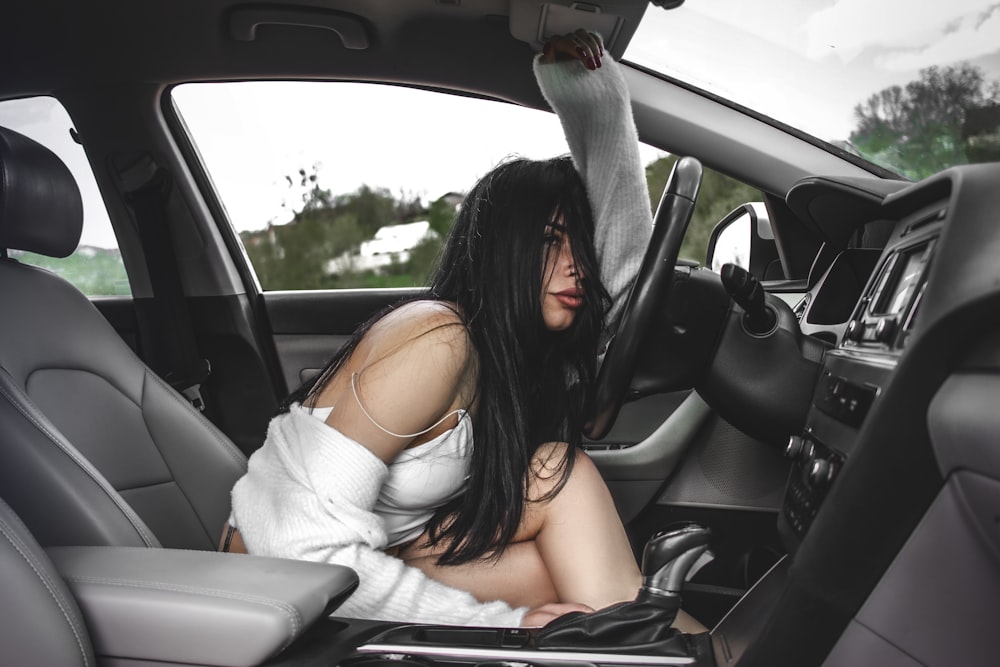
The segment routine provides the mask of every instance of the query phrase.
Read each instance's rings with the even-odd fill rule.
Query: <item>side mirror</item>
[[[731,263],[748,270],[760,280],[783,278],[774,237],[765,205],[761,201],[742,204],[728,214],[714,227],[709,240],[706,264],[712,271],[719,272],[724,264]],[[776,263],[780,275],[769,275],[769,270]]]

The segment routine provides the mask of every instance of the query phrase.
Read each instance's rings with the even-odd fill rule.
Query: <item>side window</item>
[[[558,119],[552,114],[505,103],[390,85],[337,82],[243,82],[185,84],[172,90],[174,102],[265,290],[419,286],[426,284],[464,193],[485,173],[508,156],[543,158],[569,153]],[[646,164],[664,154],[650,147],[641,148]]]
[[[485,173],[507,156],[545,158],[569,152],[556,115],[499,102],[389,85],[339,82],[255,82],[185,84],[172,89],[172,100],[206,168],[264,290],[282,290],[418,286],[426,284],[464,193]],[[739,204],[760,199],[760,193],[707,168],[700,199],[680,256],[704,263],[709,235],[715,223]],[[647,145],[639,146],[654,209],[675,158]]]
[[[84,222],[80,243],[74,253],[66,258],[52,258],[27,252],[11,250],[9,255],[21,262],[42,267],[60,275],[89,296],[131,295],[131,291],[115,235],[89,163],[81,146],[71,136],[72,123],[65,109],[56,99],[49,97],[34,97],[0,102],[0,125],[24,135],[46,146],[62,159],[75,177],[83,198]]]

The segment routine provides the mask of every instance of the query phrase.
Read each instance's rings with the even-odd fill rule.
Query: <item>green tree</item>
[[[301,203],[296,206],[292,220],[284,225],[272,225],[267,230],[242,233],[244,245],[264,288],[268,290],[414,286],[426,284],[436,269],[442,247],[454,221],[456,207],[454,194],[441,197],[425,208],[417,197],[403,192],[396,199],[388,189],[363,185],[354,192],[336,195],[320,186],[316,167],[311,172],[301,168],[297,175],[286,178],[291,189],[302,189]],[[706,168],[697,207],[681,250],[681,257],[704,262],[710,230],[720,218],[741,203],[760,200],[760,193],[747,186]],[[381,227],[425,218],[434,234],[412,249],[406,261],[396,262],[378,271],[360,270],[352,266],[351,257]],[[647,165],[646,175],[653,202],[657,203],[675,158],[666,157]]]
[[[264,288],[269,290],[290,289],[315,289],[362,286],[367,278],[363,275],[354,276],[348,262],[341,262],[341,270],[331,276],[331,262],[357,250],[363,241],[372,238],[380,227],[401,222],[404,215],[412,215],[419,206],[419,199],[402,195],[398,202],[387,189],[363,185],[356,191],[335,196],[319,184],[318,166],[314,164],[310,171],[302,167],[294,176],[285,176],[290,190],[299,191],[300,203],[294,206],[292,220],[284,225],[272,225],[262,232],[245,232],[241,235],[249,257]]]
[[[427,237],[411,250],[407,270],[413,280],[412,284],[427,285],[437,269],[444,241],[442,237],[435,235]]]
[[[321,188],[318,183],[318,177],[319,163],[314,163],[309,172],[304,168],[298,169],[298,178],[299,188],[304,191],[300,194],[302,205],[297,212],[306,212],[321,209],[330,208],[332,203],[332,195],[329,190]],[[294,188],[295,181],[292,176],[286,175],[286,180],[290,188]]]
[[[13,250],[9,251],[10,257],[24,263],[46,269],[60,276],[89,296],[128,295],[132,293],[119,250],[81,246],[67,258],[55,258],[24,251]]]
[[[919,79],[902,86],[891,86],[872,95],[853,109],[858,126],[850,135],[850,144],[864,157],[914,179],[922,178],[953,165],[969,163],[968,150],[971,138],[966,123],[970,113],[1000,105],[1000,87],[997,82],[987,83],[981,69],[968,63],[962,63],[954,66],[925,68],[919,72]],[[997,131],[997,117],[994,111],[992,133]],[[1000,159],[1000,155],[994,155],[992,159]]]
[[[379,227],[395,224],[401,221],[398,215],[397,202],[388,189],[384,188],[372,188],[367,185],[362,185],[359,189],[351,193],[336,196],[333,200],[331,208],[340,213],[352,213],[367,238],[372,238]]]
[[[728,213],[743,203],[763,200],[760,191],[711,169],[704,168],[702,181],[694,212],[680,249],[679,256],[685,259],[693,260],[703,264],[706,258],[709,238],[713,227]],[[666,156],[646,165],[646,178],[651,200],[651,209],[655,213],[670,173],[677,159],[675,156]]]
[[[447,238],[453,225],[457,207],[450,201],[448,196],[443,196],[431,203],[426,212],[426,217],[429,223],[430,229],[437,233],[441,239]]]

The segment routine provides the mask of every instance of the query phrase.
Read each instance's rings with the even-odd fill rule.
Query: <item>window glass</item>
[[[12,250],[8,254],[19,261],[48,269],[60,275],[89,296],[130,295],[131,291],[117,242],[102,198],[97,187],[91,167],[82,148],[73,138],[71,132],[73,125],[64,107],[52,97],[34,97],[0,102],[0,125],[20,133],[48,147],[67,165],[77,182],[83,199],[84,221],[80,243],[73,254],[65,258],[53,258],[27,252]]]
[[[625,51],[625,59],[751,109],[913,180],[921,179],[952,165],[1000,161],[1000,12],[994,2],[970,1],[922,3],[918,11],[912,0],[789,2],[785,0],[714,0],[710,2],[669,3],[670,11],[649,7]]]
[[[426,284],[462,196],[484,174],[508,156],[545,158],[569,152],[556,115],[499,102],[389,85],[336,82],[236,82],[184,84],[173,89],[173,100],[264,289],[271,290],[417,286]],[[656,203],[674,158],[645,144],[639,148]],[[729,206],[692,237],[703,238],[685,250],[685,256],[703,262],[711,224],[739,203],[759,198],[759,194],[729,205],[729,200],[744,194],[722,187],[725,201],[717,200],[706,218]]]

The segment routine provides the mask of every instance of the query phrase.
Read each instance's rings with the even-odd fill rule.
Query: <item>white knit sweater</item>
[[[389,469],[368,449],[295,406],[289,412],[272,419],[264,445],[250,458],[246,475],[237,482],[232,492],[233,520],[251,554],[343,564],[359,574],[360,586],[337,611],[338,615],[385,620],[465,625],[518,626],[527,608],[513,609],[501,601],[480,603],[470,593],[442,585],[398,559],[382,553],[388,541],[382,520],[372,509]],[[534,67],[543,93],[561,117],[574,160],[585,181],[596,221],[596,244],[604,282],[615,302],[609,322],[617,320],[652,230],[649,203],[625,81],[617,64],[607,57],[598,71],[587,71],[576,61]]]
[[[534,68],[542,93],[559,117],[576,167],[585,182],[595,222],[595,248],[600,265],[601,279],[612,300],[601,345],[602,350],[616,330],[632,284],[639,269],[652,232],[652,217],[648,190],[638,148],[638,137],[632,116],[629,93],[620,65],[607,56],[602,61],[602,67],[594,71],[587,70],[577,61],[543,65],[536,57]]]

